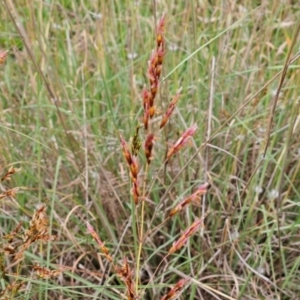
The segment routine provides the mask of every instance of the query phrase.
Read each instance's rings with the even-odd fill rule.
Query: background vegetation
[[[146,76],[147,62],[154,47],[155,23],[166,12],[165,34],[167,51],[163,67],[162,80],[157,101],[157,120],[165,110],[172,97],[181,86],[182,94],[174,115],[156,142],[149,178],[157,178],[147,201],[144,223],[148,229],[160,224],[176,203],[193,192],[199,183],[210,182],[211,188],[198,204],[189,207],[148,236],[144,243],[141,261],[143,299],[160,299],[181,277],[191,280],[176,295],[177,299],[299,299],[300,290],[299,257],[300,225],[299,190],[300,168],[299,125],[299,38],[296,31],[300,5],[297,1],[195,1],[162,0],[158,1],[137,1],[7,0],[1,5],[0,48],[8,51],[6,62],[0,66],[1,173],[6,174],[9,167],[22,168],[8,181],[3,181],[2,191],[19,186],[17,194],[1,199],[1,236],[12,232],[21,220],[27,229],[35,210],[46,202],[51,235],[55,235],[55,240],[34,243],[25,251],[23,260],[17,263],[4,251],[7,240],[2,239],[1,263],[3,299],[126,299],[125,285],[112,273],[108,263],[87,231],[86,221],[90,222],[116,260],[128,259],[132,269],[136,267],[137,249],[137,234],[132,219],[136,217],[130,191],[130,179],[120,146],[119,133],[129,142],[143,116],[141,92],[148,80]],[[165,259],[149,286],[145,285],[172,244],[197,216],[201,217],[208,211],[204,227],[188,240],[187,246]],[[169,145],[194,123],[199,126],[193,141],[172,159],[163,173],[157,174]],[[35,265],[63,272],[44,278],[35,274]],[[283,86],[279,86],[281,73],[285,75]],[[15,284],[15,292],[7,288]]]

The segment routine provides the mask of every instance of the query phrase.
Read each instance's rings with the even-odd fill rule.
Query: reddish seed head
[[[195,193],[199,194],[200,195],[206,194],[209,189],[210,189],[211,185],[209,182],[206,182],[202,184],[198,186],[198,187]]]
[[[149,165],[152,159],[152,151],[154,143],[155,137],[154,139],[154,134],[149,134],[147,138],[146,137],[145,146],[145,155],[147,159],[147,162]]]
[[[144,110],[144,115],[143,117],[144,127],[146,131],[148,129],[149,115],[150,115],[149,110],[149,104],[148,102]]]
[[[137,159],[136,157],[132,157],[132,162],[130,166],[130,170],[132,179],[134,182],[137,178],[138,172],[138,164]]]
[[[149,69],[154,70],[155,70],[156,67],[158,63],[158,55],[157,51],[153,51],[151,56],[150,58],[149,65]]]
[[[172,289],[171,287],[171,289],[166,295],[161,298],[161,300],[167,300],[174,299],[174,295],[175,297],[176,295],[185,285],[188,281],[188,279],[181,279],[181,281],[180,279]]]
[[[149,102],[151,95],[148,90],[144,88],[142,94],[143,102],[144,110],[148,104],[149,106]]]
[[[179,89],[175,96],[173,98],[165,114],[162,119],[160,126],[160,129],[163,128],[168,121],[174,110],[179,99],[180,95],[181,89]]]
[[[150,87],[149,91],[143,91],[143,98],[144,110],[147,109],[146,104],[149,103],[149,115],[145,110],[144,114],[144,126],[146,130],[148,127],[148,118],[152,119],[155,113],[154,101],[158,90],[159,82],[159,78],[161,74],[162,70],[162,66],[164,53],[164,38],[163,36],[165,20],[165,15],[160,20],[157,27],[156,38],[156,49],[152,53],[149,61],[148,62],[147,78],[149,79]]]
[[[128,146],[126,142],[123,138],[124,137],[120,136],[122,151],[123,149],[123,154],[129,166],[132,164],[132,157],[129,150]]]
[[[132,275],[132,270],[131,270],[126,258],[124,258],[124,262],[123,266],[120,267],[118,266],[115,267],[115,270],[118,275],[125,284],[127,288],[127,290],[128,300],[132,300],[136,299],[135,289],[133,280]]]
[[[163,15],[159,21],[157,28],[157,32],[156,36],[157,44],[158,47],[162,44],[164,43],[164,37],[163,37],[165,22],[165,15]]]
[[[186,198],[182,201],[173,209],[171,211],[169,214],[169,217],[171,217],[178,213],[179,212],[185,207],[192,202],[200,199],[201,196],[207,193],[208,189],[210,188],[210,184],[208,182],[204,182],[206,183],[201,184],[193,194]]]
[[[157,93],[158,85],[156,82],[152,84],[150,88],[152,97],[150,99],[150,107],[152,107],[154,102],[154,99]]]
[[[167,155],[167,159],[171,158],[170,157],[176,153],[186,144],[190,137],[192,137],[195,133],[197,129],[197,125],[195,123],[194,125],[187,129],[182,135],[176,142],[169,150]]]
[[[107,259],[111,262],[112,262],[112,257],[109,255],[109,251],[108,250],[105,246],[104,242],[102,242],[99,236],[92,226],[91,226],[89,222],[86,222],[87,229],[88,231],[92,236],[97,243],[100,249]]]
[[[173,243],[172,247],[169,250],[168,254],[171,254],[178,250],[185,244],[189,237],[191,237],[198,229],[203,223],[204,218],[202,219],[196,219],[196,221],[189,227],[188,227],[177,241]]]
[[[149,113],[151,119],[154,115],[155,113],[155,106],[152,106],[151,108],[150,106]]]
[[[159,78],[161,74],[162,70],[162,64],[161,64],[157,66],[156,70],[157,78]]]
[[[157,58],[158,66],[162,67],[161,66],[163,62],[163,58],[165,54],[165,52],[162,48],[161,46],[157,51],[157,55],[158,59]],[[158,68],[157,66],[156,70]]]
[[[133,183],[132,192],[133,198],[136,205],[138,204],[139,200],[140,192],[138,184],[138,181],[136,181]]]
[[[6,60],[8,51],[0,50],[0,64],[3,64]]]

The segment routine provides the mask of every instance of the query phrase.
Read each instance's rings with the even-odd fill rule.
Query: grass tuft
[[[294,1],[214,1],[112,1],[14,1],[5,1],[0,12],[0,130],[1,153],[0,162],[1,238],[0,249],[1,299],[259,299],[298,299],[299,291],[299,161],[299,48],[298,4]]]

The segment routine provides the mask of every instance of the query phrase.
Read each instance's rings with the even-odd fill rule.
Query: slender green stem
[[[142,204],[141,205],[141,221],[139,239],[139,245],[137,257],[136,272],[136,283],[135,285],[136,289],[136,293],[138,292],[139,278],[140,271],[139,273],[140,266],[140,262],[142,249],[144,236],[143,231],[144,233],[144,221],[145,205],[146,185],[146,180],[148,172],[149,166],[148,162],[146,165],[144,184],[143,182]]]

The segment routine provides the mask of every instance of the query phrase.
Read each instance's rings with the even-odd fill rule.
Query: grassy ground
[[[139,283],[132,290],[143,299],[161,299],[181,279],[188,279],[178,291],[173,290],[177,299],[300,299],[299,248],[300,237],[299,198],[300,163],[299,130],[299,37],[297,31],[300,7],[297,1],[230,1],[73,1],[5,0],[0,11],[0,48],[8,51],[6,62],[0,65],[0,109],[1,171],[4,176],[11,167],[22,168],[10,180],[2,179],[2,194],[14,187],[20,187],[16,194],[5,195],[1,201],[1,299],[129,299],[125,280]],[[156,138],[152,161],[148,168],[141,149],[139,156],[139,171],[141,191],[140,203],[135,207],[131,193],[131,181],[121,148],[119,134],[129,143],[135,133],[137,125],[143,122],[142,88],[148,84],[147,62],[155,45],[155,25],[165,11],[166,15],[165,35],[166,48],[159,92],[155,101],[156,113],[151,126]],[[212,186],[206,195],[171,218],[166,218],[173,207],[189,195],[203,182],[209,182]],[[197,218],[206,215],[205,224],[192,235],[183,247],[171,255],[166,256],[171,246]],[[164,164],[166,151],[195,122],[199,128],[188,144]],[[174,113],[161,132],[155,129],[173,96],[181,86],[182,92]],[[88,220],[107,248],[114,261],[112,265],[87,230]],[[38,229],[41,222],[46,232],[36,240],[31,237],[27,248],[24,238]],[[124,264],[125,257],[132,271],[124,280],[115,266]],[[147,135],[141,127],[140,137],[143,142]],[[41,207],[42,202],[47,205],[47,214]],[[22,220],[22,228],[15,230]]]

